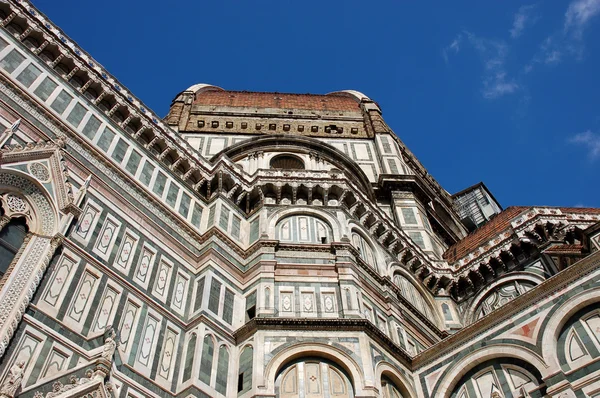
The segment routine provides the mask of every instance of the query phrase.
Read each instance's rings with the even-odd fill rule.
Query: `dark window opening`
[[[24,218],[20,217],[11,220],[0,232],[0,278],[6,273],[10,265],[24,242],[28,229]]]
[[[243,372],[238,375],[238,382],[237,391],[238,393],[242,391],[243,389],[244,374]]]
[[[247,321],[252,320],[256,315],[256,306],[254,305],[246,309],[247,318]]]

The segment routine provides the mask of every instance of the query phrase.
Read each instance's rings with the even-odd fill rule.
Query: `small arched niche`
[[[303,160],[296,156],[288,154],[281,154],[273,157],[270,161],[270,169],[289,170],[305,170],[305,165]]]
[[[327,244],[331,242],[333,238],[332,228],[328,223],[314,216],[306,214],[299,214],[286,217],[279,221],[276,225],[276,238],[283,242],[298,243],[310,243]]]
[[[289,363],[282,368],[276,377],[275,386],[276,396],[282,398],[295,398],[304,397],[319,398],[323,397],[340,398],[354,398],[354,392],[353,386],[347,374],[333,362],[320,358],[314,358],[301,358]]]

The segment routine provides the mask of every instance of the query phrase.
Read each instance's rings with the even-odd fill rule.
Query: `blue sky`
[[[157,114],[165,116],[173,96],[196,82],[208,83],[233,90],[324,93],[345,89],[359,90],[378,102],[389,125],[450,194],[483,180],[502,205],[544,205],[600,207],[600,4],[600,0],[518,2],[396,1],[194,1],[167,2],[128,0],[124,1],[38,0],[33,3]]]

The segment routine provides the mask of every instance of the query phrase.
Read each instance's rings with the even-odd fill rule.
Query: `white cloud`
[[[591,19],[599,14],[600,14],[600,0],[575,0],[570,3],[565,15],[564,32],[572,34],[576,38],[581,38],[583,31]]]
[[[588,149],[590,158],[595,159],[600,157],[600,134],[595,134],[590,130],[580,133],[576,134],[568,140],[572,143],[582,145]]]
[[[442,54],[443,58],[447,64],[449,60],[448,58],[448,54],[451,53],[457,54],[460,50],[460,48],[462,40],[462,34],[458,34],[454,40],[447,46],[443,49]]]
[[[486,99],[493,99],[516,92],[520,87],[516,81],[508,76],[506,69],[506,60],[509,53],[509,47],[505,42],[501,41],[492,40],[480,37],[466,31],[465,33],[469,41],[482,58],[484,69],[482,80],[483,87],[482,94]]]
[[[562,58],[564,50],[563,43],[557,43],[556,38],[548,37],[544,41],[540,46],[539,62],[542,62],[546,64],[554,64],[560,62]]]
[[[600,14],[600,0],[573,0],[569,5],[565,13],[564,25],[563,29],[546,38],[540,45],[537,53],[525,69],[526,72],[530,71],[535,64],[545,64],[550,65],[560,63],[563,59],[572,58],[579,61],[583,59],[585,50],[583,42],[583,33],[586,27],[590,24],[592,19]]]
[[[527,24],[535,22],[537,18],[533,14],[533,10],[537,7],[534,3],[533,5],[529,5],[521,6],[517,12],[514,16],[513,25],[510,32],[512,38],[516,38],[520,36],[523,32],[527,25]]]

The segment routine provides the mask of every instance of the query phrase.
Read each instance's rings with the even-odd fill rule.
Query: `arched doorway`
[[[281,398],[353,398],[354,394],[353,388],[349,378],[344,371],[331,362],[320,358],[303,358],[288,364],[282,369],[276,378],[275,386],[276,390],[276,395]]]

